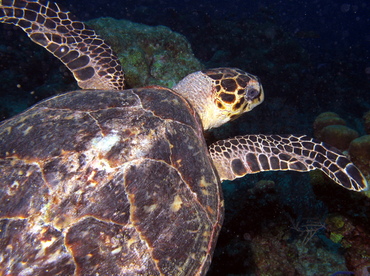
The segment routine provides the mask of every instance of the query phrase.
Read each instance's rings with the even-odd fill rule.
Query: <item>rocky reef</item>
[[[202,69],[203,67],[193,54],[190,44],[184,36],[171,30],[164,26],[158,26],[154,27],[125,20],[118,20],[111,18],[100,18],[86,22],[110,44],[116,53],[125,71],[127,80],[129,87],[140,87],[148,85],[161,85],[167,87],[171,87],[188,74]]]
[[[345,257],[347,268],[355,273],[355,275],[369,275],[370,263],[370,230],[368,226],[370,222],[368,215],[370,212],[370,192],[366,191],[362,193],[349,193],[336,188],[330,189],[327,185],[329,179],[320,172],[316,171],[311,173],[311,180],[317,197],[324,202],[329,211],[326,221],[326,232],[331,241],[339,245]],[[347,153],[352,162],[361,170],[370,183],[370,135],[363,135],[359,137],[358,132],[344,125],[346,121],[337,114],[332,112],[326,112],[319,115],[314,122],[315,135],[322,140],[336,146]],[[367,129],[367,120],[368,113],[366,113],[363,120],[361,129]]]

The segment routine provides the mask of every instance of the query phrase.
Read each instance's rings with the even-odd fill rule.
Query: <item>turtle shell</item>
[[[169,89],[145,88],[125,91],[76,91],[57,96],[39,103],[25,112],[3,123],[0,127],[1,142],[0,147],[0,275],[203,275],[208,268],[222,220],[223,209],[219,182],[210,160],[198,117],[188,102]]]

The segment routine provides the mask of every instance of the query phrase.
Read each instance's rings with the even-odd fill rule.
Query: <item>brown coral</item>
[[[315,120],[314,125],[314,136],[319,139],[343,151],[348,149],[350,142],[359,136],[358,132],[346,126],[346,122],[337,114],[333,112],[324,112],[318,116]]]
[[[351,159],[365,175],[370,175],[370,135],[364,135],[354,140],[350,143],[349,150],[349,154],[351,158]]]
[[[330,125],[323,128],[320,133],[320,139],[325,142],[343,151],[348,149],[349,146],[352,140],[356,139],[359,135],[358,132],[346,126],[342,125]]]
[[[323,128],[330,125],[346,125],[346,123],[343,119],[339,117],[339,115],[333,112],[324,112],[317,116],[315,120],[313,125],[314,129],[314,136],[319,139],[320,139],[320,133]]]

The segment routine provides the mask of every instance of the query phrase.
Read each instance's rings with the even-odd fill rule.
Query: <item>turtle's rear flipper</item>
[[[34,42],[44,47],[55,56],[61,60],[72,72],[80,87],[84,89],[116,89],[120,90],[124,89],[124,77],[120,63],[110,47],[91,29],[87,27],[84,23],[74,20],[68,11],[63,11],[56,3],[34,0],[0,0],[0,22],[16,25],[23,29]]]
[[[288,135],[284,136],[274,135],[247,135],[245,136],[238,136],[230,139],[218,141],[210,146],[210,152],[212,159],[221,179],[226,179],[231,180],[246,175],[244,174],[255,173],[263,171],[280,170],[305,171],[320,169],[341,186],[354,191],[361,191],[367,189],[367,182],[365,178],[358,168],[345,156],[338,150],[322,142],[320,142],[306,136],[300,136]]]

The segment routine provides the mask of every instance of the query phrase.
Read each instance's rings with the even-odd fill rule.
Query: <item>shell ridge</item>
[[[154,249],[150,247],[150,246],[147,240],[144,236],[143,233],[134,222],[135,220],[133,216],[134,216],[135,211],[135,207],[133,195],[129,192],[126,184],[127,182],[127,175],[128,174],[124,173],[125,176],[123,185],[128,201],[130,204],[130,221],[139,237],[140,241],[145,244],[146,248],[147,248],[146,252],[148,252],[152,261],[153,261],[158,273],[162,275],[162,274],[157,261],[155,261],[154,255],[153,253]],[[127,171],[129,166],[132,166],[126,163],[125,169],[125,173]],[[131,164],[132,162],[137,163],[139,163],[137,159],[133,160],[134,161],[128,162]],[[148,158],[141,158],[143,160]],[[158,160],[154,160],[158,162],[160,161]]]

